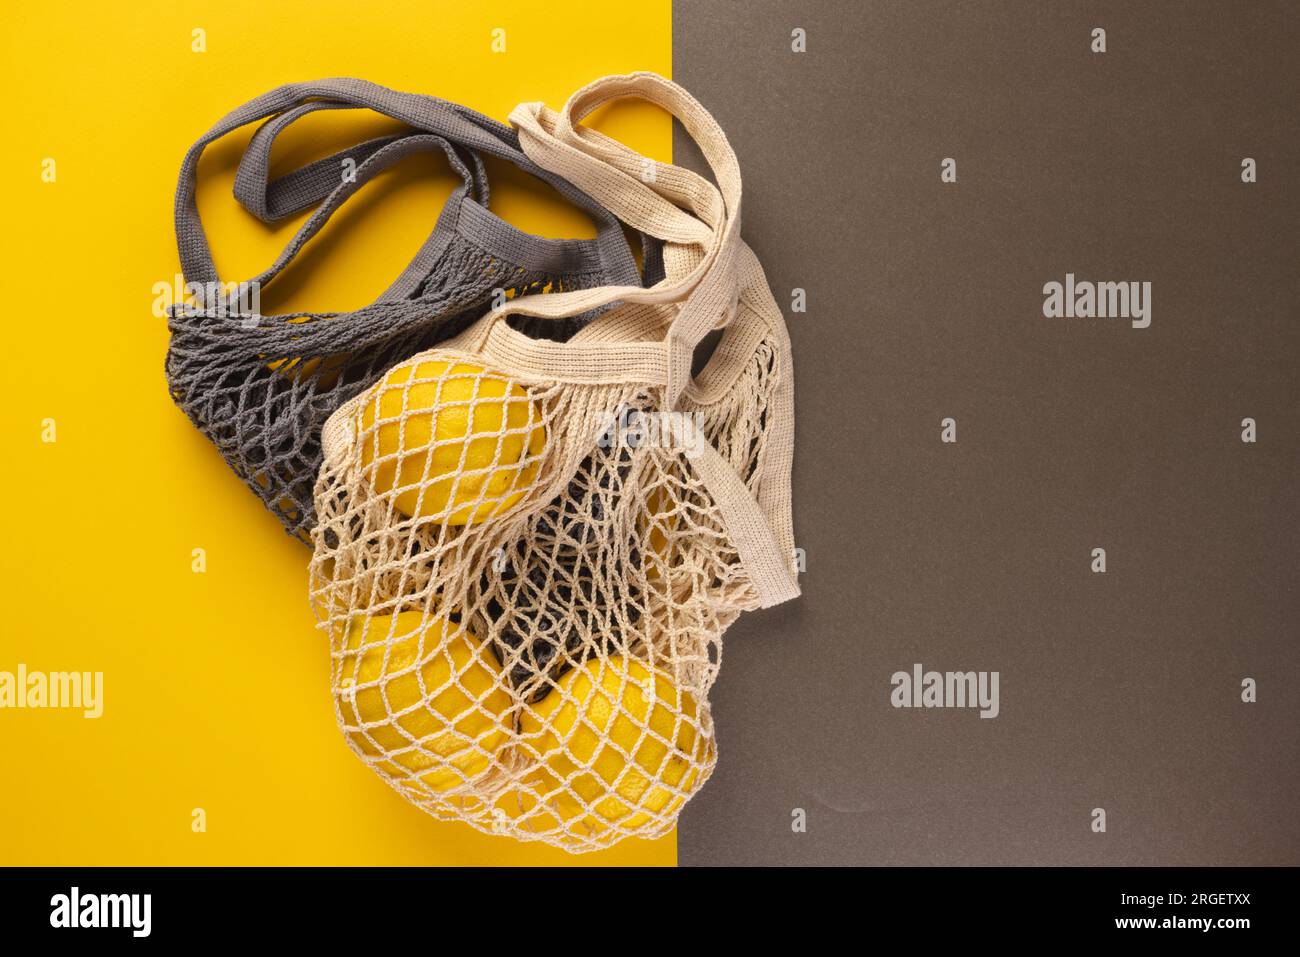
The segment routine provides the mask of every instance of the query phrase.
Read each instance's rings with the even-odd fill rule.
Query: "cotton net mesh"
[[[534,103],[512,113],[530,157],[571,179],[637,228],[664,241],[669,278],[649,289],[611,288],[518,300],[486,315],[453,339],[398,364],[332,415],[322,433],[324,460],[317,486],[311,585],[313,603],[332,650],[331,686],[341,730],[357,755],[409,801],[437,817],[463,821],[483,831],[583,852],[666,832],[713,771],[717,749],[708,696],[721,664],[722,634],[740,612],[795,597],[789,493],[793,391],[789,340],[761,268],[735,228],[740,178],[724,135],[689,94],[658,76],[636,74],[602,80],[575,95],[560,118]],[[608,140],[560,126],[577,104],[587,111],[619,95],[640,95],[671,108],[702,144],[720,185],[660,163],[650,187],[637,177],[647,160]],[[518,319],[560,319],[599,306],[611,307],[562,344],[532,340],[519,331]],[[698,376],[690,377],[691,352],[709,328],[723,328],[712,355]]]
[[[721,398],[707,403],[686,399],[678,417],[662,416],[658,392],[635,384],[608,386],[542,383],[485,366],[482,355],[433,350],[399,365],[370,391],[340,411],[338,450],[325,464],[318,487],[319,518],[312,572],[312,597],[332,644],[332,685],[338,720],[353,750],[410,801],[440,817],[459,819],[485,831],[582,851],[607,846],[628,836],[656,837],[672,826],[684,802],[706,782],[717,756],[707,695],[720,665],[722,631],[740,611],[758,603],[715,503],[692,466],[696,442],[709,442],[756,492],[765,448],[767,401],[776,384],[775,342],[760,340]]]

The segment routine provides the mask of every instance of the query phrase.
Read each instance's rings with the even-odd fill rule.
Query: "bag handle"
[[[397,142],[369,141],[323,161],[318,161],[266,185],[262,199],[261,170],[269,168],[269,149],[276,135],[312,108],[367,108],[459,146],[504,158],[552,186],[565,198],[588,213],[598,223],[596,244],[606,275],[637,282],[636,264],[616,217],[561,178],[535,164],[521,150],[514,130],[471,110],[431,96],[402,93],[357,79],[333,79],[282,86],[254,99],[226,115],[189,149],[182,164],[175,201],[176,233],[183,271],[188,282],[220,283],[195,199],[198,162],[206,146],[243,125],[270,117],[289,116],[269,127],[258,142],[240,185],[241,203],[251,210],[305,208],[324,189],[329,160],[341,160],[344,156],[365,157],[358,167],[357,179],[367,162],[388,148],[407,156]],[[264,282],[280,271],[306,241],[303,228],[290,244],[291,253],[258,278]],[[483,192],[477,183],[481,161],[475,158],[476,174],[469,177],[464,193],[454,194],[445,212],[468,196],[471,190]],[[356,183],[338,184],[336,165],[334,187],[327,196],[335,198],[333,209],[355,191]],[[294,183],[302,184],[299,193],[289,192]]]
[[[380,172],[402,159],[417,152],[443,150],[453,170],[463,179],[449,199],[439,222],[467,196],[473,187],[473,176],[451,144],[440,137],[425,134],[400,137],[377,148],[357,167],[354,179],[343,181],[335,174],[335,185],[310,217],[298,230],[273,263],[247,282],[265,286],[286,268],[346,200]],[[443,241],[436,226],[408,268],[377,301],[382,302],[399,297],[419,282],[412,266],[427,259],[433,249]],[[199,233],[183,229],[178,224],[178,245],[188,282],[195,257],[206,252],[206,243]],[[206,277],[202,282],[219,283],[214,266],[199,273]],[[222,301],[219,290],[212,302],[205,301],[200,306],[210,309]],[[211,263],[210,255],[200,262]],[[188,252],[191,264],[185,267]]]
[[[518,358],[526,354],[537,371],[552,369],[560,376],[568,362],[563,351],[516,342],[508,345],[512,332],[501,320],[511,314],[564,318],[618,302],[682,305],[661,343],[613,346],[600,350],[615,368],[629,358],[628,372],[639,374],[662,364],[663,373],[654,379],[666,388],[666,407],[674,408],[689,382],[694,349],[711,329],[726,325],[734,314],[739,291],[736,273],[741,185],[738,162],[722,130],[704,108],[681,87],[655,74],[645,72],[602,78],[575,93],[557,115],[539,103],[523,103],[510,113],[524,150],[540,164],[575,183],[635,228],[668,244],[665,255],[681,246],[695,262],[694,268],[675,282],[662,282],[649,289],[627,285],[515,299],[495,311],[483,331],[482,348],[510,348]],[[694,173],[668,164],[656,163],[603,135],[573,125],[604,103],[631,96],[657,104],[679,119],[697,142],[718,183],[716,187]],[[661,353],[661,364],[646,354],[651,350]]]
[[[784,554],[767,516],[737,472],[710,443],[704,442],[702,453],[692,460],[694,467],[719,510],[729,538],[736,549],[739,559],[756,591],[760,607],[768,608],[799,596],[800,589],[792,568],[793,554]]]
[[[268,119],[254,132],[240,160],[234,183],[234,196],[248,212],[264,222],[275,222],[322,201],[340,182],[339,169],[346,160],[358,167],[377,150],[409,133],[390,134],[361,142],[272,180],[269,172],[271,155],[276,138],[301,117],[315,112],[358,108],[347,104],[325,101],[312,101]],[[479,153],[467,150],[474,181],[470,197],[487,209],[489,205],[489,187],[486,171]]]
[[[606,290],[603,297],[575,293],[568,304],[551,295],[546,302],[515,301],[499,312],[560,313],[564,308],[588,306],[595,300],[682,304],[662,343],[580,341],[565,345],[520,342],[503,323],[492,322],[489,346],[514,349],[511,368],[586,368],[619,370],[665,386],[667,407],[673,409],[688,384],[695,346],[714,327],[728,324],[735,315],[742,280],[755,282],[756,259],[740,239],[741,176],[734,152],[713,117],[682,88],[655,74],[639,73],[599,80],[574,94],[557,115],[538,104],[523,104],[511,114],[526,152],[548,167],[562,174],[638,229],[676,244],[677,251],[697,257],[693,271],[677,282],[660,284],[652,290]],[[734,468],[709,442],[692,462],[720,513],[763,608],[797,597],[800,590],[787,551],[789,522],[774,521]],[[656,103],[677,117],[699,146],[715,177],[716,187],[691,172],[666,164],[655,164],[616,141],[576,124],[604,103],[630,95]],[[788,447],[772,453],[777,465],[785,467],[784,493],[788,504]],[[776,401],[779,415],[789,419],[789,381]],[[766,499],[781,499],[780,475],[764,489]],[[595,323],[587,329],[596,338]]]

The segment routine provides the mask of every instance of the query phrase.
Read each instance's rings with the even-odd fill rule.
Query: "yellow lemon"
[[[575,819],[569,830],[597,834],[613,824],[630,831],[652,821],[652,815],[671,816],[699,784],[699,771],[711,756],[713,740],[699,731],[699,708],[692,694],[678,688],[669,675],[632,658],[618,656],[592,659],[564,675],[548,695],[521,715],[520,732],[555,777],[568,783],[571,794],[561,791],[548,802],[565,822]],[[580,818],[582,803],[591,810]]]
[[[474,364],[427,360],[394,368],[374,387],[361,413],[360,432],[362,463],[377,493],[398,490],[394,506],[407,516],[439,516],[449,525],[461,525],[502,513],[517,503],[534,479],[547,436],[538,406],[523,388]]]
[[[512,701],[493,659],[470,633],[442,617],[427,617],[418,611],[405,611],[395,615],[381,615],[355,622],[348,628],[344,643],[345,656],[337,699],[349,738],[367,755],[391,754],[379,770],[400,780],[413,771],[430,791],[442,792],[485,773],[510,734]]]

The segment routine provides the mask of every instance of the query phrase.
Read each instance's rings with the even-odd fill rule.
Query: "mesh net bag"
[[[312,490],[321,462],[320,431],[326,419],[344,402],[373,385],[392,365],[464,329],[500,298],[638,282],[637,265],[618,221],[597,203],[526,157],[512,128],[437,98],[395,92],[360,80],[340,79],[284,86],[250,102],[225,117],[192,147],[182,165],[176,200],[176,226],[181,263],[192,302],[172,307],[166,371],[172,398],[292,534],[306,541],[314,520]],[[429,238],[399,277],[374,304],[349,313],[260,314],[260,294],[348,198],[378,173],[417,151],[444,154],[462,183],[449,198]],[[219,280],[194,200],[198,163],[206,146],[238,127],[265,119],[250,140],[236,174],[235,195],[243,207],[268,223],[317,207],[273,265],[251,281],[224,286]],[[489,211],[489,189],[481,154],[505,158],[549,184],[595,219],[598,230],[595,240],[551,240],[522,233]],[[365,107],[408,124],[410,131],[365,141],[271,181],[269,171],[271,149],[279,133],[310,112]],[[522,328],[529,334],[564,339],[591,317],[582,315]],[[657,280],[657,249],[647,246],[646,269],[649,282]]]
[[[570,179],[637,229],[663,239],[667,278],[650,289],[625,286],[514,300],[441,345],[398,364],[333,415],[324,429],[325,462],[317,486],[311,581],[313,604],[330,641],[337,721],[353,750],[403,796],[437,817],[579,853],[666,832],[715,767],[716,744],[707,696],[720,666],[723,632],[740,613],[797,596],[790,511],[793,383],[788,335],[757,260],[739,238],[740,177],[732,151],[711,117],[682,89],[651,73],[600,80],[576,94],[559,114],[528,103],[511,114],[525,149],[537,163]],[[686,170],[648,160],[574,122],[610,99],[634,96],[658,103],[681,119],[713,167],[718,186]],[[558,319],[614,304],[564,343],[528,338],[515,327],[519,316]],[[725,326],[708,364],[693,378],[692,355],[705,333]]]

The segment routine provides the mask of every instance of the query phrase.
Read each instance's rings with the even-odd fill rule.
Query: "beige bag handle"
[[[494,312],[481,330],[480,348],[545,377],[571,382],[594,370],[611,381],[638,379],[665,385],[667,407],[674,407],[690,380],[690,369],[695,347],[711,329],[726,324],[734,313],[738,293],[737,276],[741,182],[738,164],[723,131],[703,107],[682,88],[651,72],[600,79],[575,93],[557,115],[539,103],[521,104],[510,114],[525,152],[540,166],[567,178],[632,226],[673,246],[698,249],[696,266],[678,281],[665,281],[649,289],[619,286],[515,299]],[[575,128],[574,123],[608,101],[632,96],[657,104],[678,118],[698,143],[717,180],[717,188],[689,170],[652,161],[595,131]],[[662,343],[583,343],[581,349],[548,348],[557,344],[529,339],[513,331],[501,320],[513,314],[558,318],[575,315],[616,302],[681,305]],[[639,177],[653,178],[654,189]]]
[[[513,366],[549,376],[578,369],[587,382],[596,369],[616,380],[633,377],[666,384],[666,406],[673,408],[688,384],[695,347],[712,328],[729,323],[737,311],[740,263],[754,259],[740,241],[741,173],[733,150],[714,118],[684,89],[653,73],[638,73],[601,79],[576,92],[557,115],[540,104],[522,104],[510,114],[526,154],[542,167],[565,177],[635,228],[666,241],[665,256],[675,245],[701,247],[693,270],[676,283],[664,282],[649,290],[605,289],[600,303],[618,301],[663,303],[684,302],[662,343],[609,343],[596,341],[562,344],[521,339],[503,322],[496,322],[489,334],[489,348],[503,349]],[[763,607],[779,604],[800,594],[792,568],[793,556],[785,554],[765,513],[731,465],[708,443],[694,465],[717,505]],[[623,97],[638,97],[657,104],[678,118],[698,144],[717,181],[717,187],[696,174],[673,165],[655,163],[605,135],[575,125],[600,106]],[[495,313],[497,319],[511,312],[562,315],[574,306],[558,301],[563,296],[547,296],[532,302],[518,300]],[[788,508],[788,455],[786,459],[785,498]],[[650,172],[653,188],[642,179]]]

